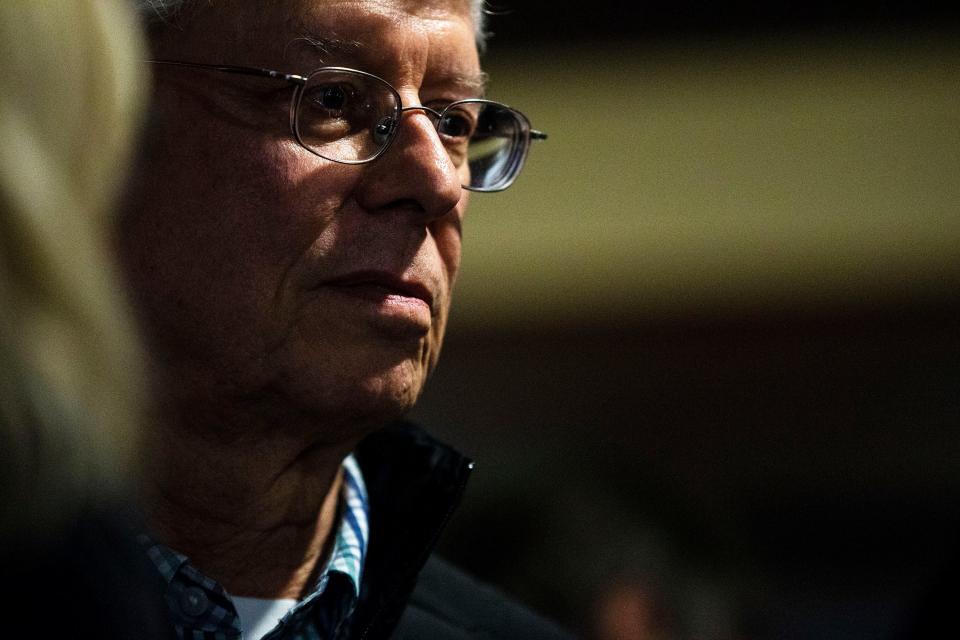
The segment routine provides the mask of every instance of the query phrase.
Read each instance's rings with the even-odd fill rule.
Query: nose
[[[403,108],[395,138],[384,154],[375,161],[364,166],[364,174],[356,194],[359,204],[370,212],[403,211],[414,217],[416,224],[425,225],[455,208],[463,194],[460,175],[440,139],[433,119],[440,115],[428,107],[416,106]]]

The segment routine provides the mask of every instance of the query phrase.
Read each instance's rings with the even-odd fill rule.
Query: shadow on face
[[[118,245],[154,357],[160,391],[174,406],[198,408],[221,423],[230,412],[257,407],[266,422],[278,422],[308,438],[354,438],[407,410],[416,399],[438,356],[460,258],[460,231],[467,201],[460,184],[462,171],[448,155],[430,119],[422,112],[405,113],[391,148],[369,164],[340,164],[314,155],[298,143],[289,126],[294,86],[281,80],[157,65],[150,137],[127,203]],[[396,88],[405,104],[436,104],[471,97],[463,79],[480,76],[469,6],[404,2],[290,2],[261,7],[215,5],[184,13],[178,26],[159,30],[152,36],[155,59],[264,67],[301,75],[326,65],[346,66],[377,74]]]

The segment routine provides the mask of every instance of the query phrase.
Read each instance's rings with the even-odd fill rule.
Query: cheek
[[[220,348],[248,352],[262,339],[274,340],[277,295],[290,268],[324,232],[350,190],[352,177],[338,166],[323,162],[297,146],[270,136],[244,135],[213,128],[161,140],[129,201],[131,228],[124,236],[128,264],[138,272],[144,297],[151,299],[151,314],[176,334],[206,334],[203,340],[212,349]]]
[[[284,188],[278,198],[289,204],[290,224],[313,226],[315,239],[323,238],[319,231],[344,216],[340,212],[357,209],[357,195],[363,184],[364,166],[340,164],[319,157],[305,150],[294,141],[278,154],[276,162],[277,169],[282,175],[278,177]],[[363,217],[350,215],[340,222],[348,225],[365,224]],[[362,228],[354,230],[358,237],[363,237]]]
[[[434,239],[441,259],[443,263],[446,277],[446,293],[442,311],[437,318],[432,333],[429,347],[426,354],[425,370],[428,374],[436,366],[443,340],[450,311],[453,291],[458,276],[461,258],[461,241],[462,211],[459,207],[455,217],[445,224],[438,226],[434,229]]]
[[[278,287],[284,285],[278,278],[287,271],[313,252],[329,250],[330,236],[335,235],[338,216],[350,198],[360,174],[355,167],[330,163],[307,152],[295,143],[275,143],[251,151],[252,155],[264,159],[241,174],[235,174],[229,180],[231,194],[222,194],[221,202],[228,199],[237,206],[230,219],[246,242],[242,249],[250,251],[249,258],[274,279],[273,285]]]
[[[457,278],[461,261],[462,243],[462,233],[463,223],[468,197],[468,192],[464,191],[464,196],[457,208],[432,228],[434,238],[447,275],[447,286],[452,290]]]
[[[445,242],[440,242],[440,249],[442,257],[446,267],[449,288],[451,293],[456,283],[458,277],[461,260],[461,240],[459,234],[450,238]]]

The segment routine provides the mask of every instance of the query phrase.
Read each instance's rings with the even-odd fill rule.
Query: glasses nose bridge
[[[421,111],[431,119],[435,129],[438,128],[442,117],[442,113],[430,107],[422,105],[414,105],[401,108],[399,111],[397,121],[398,125],[403,115],[408,112],[415,111]]]
[[[402,107],[396,112],[396,116],[393,120],[391,128],[391,141],[398,135],[403,116],[406,112],[422,111],[431,121],[432,126],[438,137],[436,143],[443,147],[449,156],[449,152],[446,147],[439,138],[440,134],[440,125],[443,117],[443,113],[427,106],[421,105],[411,105],[413,106]]]

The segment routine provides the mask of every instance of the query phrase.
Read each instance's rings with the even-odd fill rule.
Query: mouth
[[[434,297],[430,289],[420,281],[404,279],[388,272],[376,271],[358,271],[326,281],[323,285],[333,287],[347,294],[352,294],[364,298],[405,300],[425,304],[433,315],[434,309]]]

